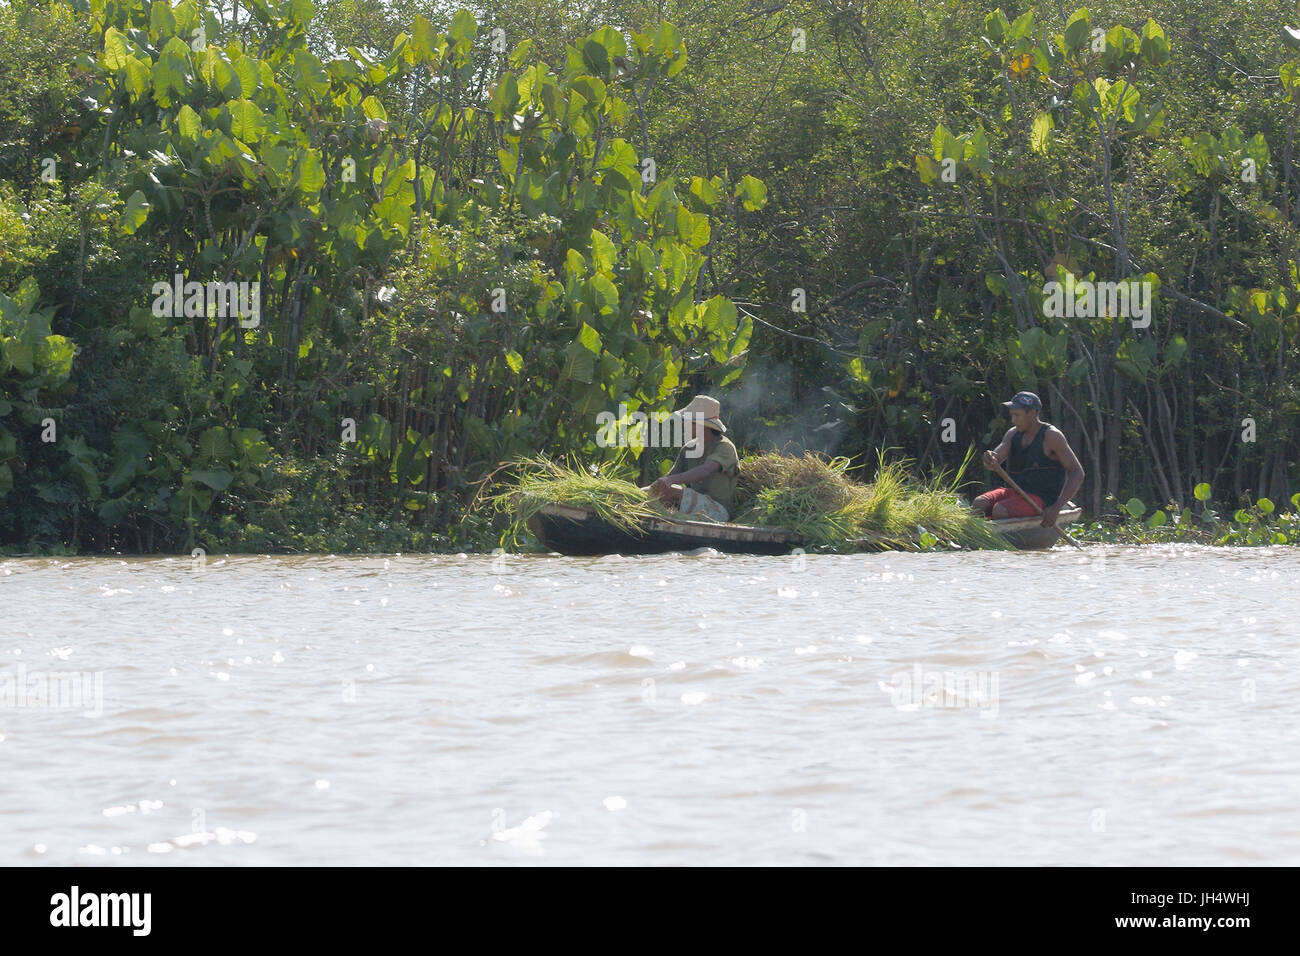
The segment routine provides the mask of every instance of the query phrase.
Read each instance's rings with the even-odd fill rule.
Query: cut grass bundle
[[[799,457],[765,453],[741,461],[734,520],[740,523],[791,528],[803,541],[825,547],[844,546],[857,530],[859,495],[845,473],[849,465],[847,458],[825,459],[809,453]]]
[[[913,485],[898,499],[891,513],[892,522],[900,529],[912,529],[924,539],[922,529],[943,541],[948,541],[968,549],[1013,550],[1013,546],[997,533],[984,516],[972,512],[968,504],[952,489],[941,487],[939,478],[930,483]]]
[[[735,520],[751,524],[789,527],[810,545],[843,551],[866,542],[909,550],[946,542],[966,548],[1008,549],[1010,545],[945,484],[944,474],[925,484],[910,478],[904,461],[881,463],[874,481],[864,485],[848,477],[849,461],[844,458],[825,459],[809,452],[800,457],[768,453],[741,462],[741,496],[752,502],[748,511]]]
[[[606,472],[586,470],[573,463],[557,463],[540,456],[513,462],[514,478],[504,490],[489,499],[499,511],[513,512],[516,535],[546,504],[560,504],[589,508],[604,521],[625,530],[635,532],[642,518],[665,515],[664,508],[645,494],[638,485],[628,479],[631,471],[615,465]]]
[[[799,457],[770,452],[743,459],[737,491],[748,492],[756,498],[761,492],[778,489],[799,489],[809,501],[826,512],[843,507],[853,495],[852,481],[845,476],[850,460],[842,457],[827,459],[809,452]]]
[[[850,460],[844,457],[828,459],[809,452],[799,456],[765,453],[742,460],[732,516],[735,523],[791,529],[805,545],[825,550],[854,551],[865,547],[916,550],[947,544],[968,548],[1008,549],[1010,545],[981,516],[974,513],[948,485],[957,481],[970,459],[952,477],[941,475],[924,484],[911,478],[903,461],[881,463],[874,481],[867,485],[849,478]],[[662,504],[648,497],[632,479],[634,472],[625,462],[608,463],[599,471],[586,470],[575,463],[557,463],[539,456],[512,463],[513,480],[489,499],[498,510],[512,513],[510,536],[518,540],[530,519],[549,503],[590,508],[600,519],[626,532],[639,533],[641,520],[670,513]]]

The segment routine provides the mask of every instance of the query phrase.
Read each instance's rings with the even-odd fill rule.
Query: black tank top
[[[1047,456],[1043,448],[1043,440],[1050,426],[1042,422],[1038,431],[1026,448],[1022,446],[1022,433],[1013,434],[1007,472],[1026,493],[1039,495],[1043,500],[1045,506],[1051,506],[1058,499],[1065,482],[1065,470],[1060,464]]]

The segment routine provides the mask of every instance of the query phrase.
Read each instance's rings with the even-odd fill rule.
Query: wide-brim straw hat
[[[696,395],[686,407],[673,413],[688,420],[701,421],[704,425],[722,433],[726,433],[726,427],[720,418],[720,403],[714,398],[704,395]]]

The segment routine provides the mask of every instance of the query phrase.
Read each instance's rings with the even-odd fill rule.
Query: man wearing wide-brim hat
[[[696,395],[686,407],[674,413],[683,420],[684,443],[669,473],[644,489],[649,495],[677,508],[685,517],[723,522],[728,521],[739,471],[738,453],[734,445],[725,435],[726,428],[720,417],[720,403],[710,396]]]

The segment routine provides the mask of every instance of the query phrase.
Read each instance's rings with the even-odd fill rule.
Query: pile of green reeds
[[[809,453],[800,457],[766,453],[742,460],[733,517],[737,523],[791,528],[803,542],[823,547],[843,546],[857,534],[860,497],[846,474],[850,462],[845,458],[825,459]]]
[[[944,475],[927,482],[918,482],[909,475],[905,461],[881,462],[873,481],[865,484],[849,477],[850,461],[846,458],[825,458],[809,452],[799,456],[767,453],[743,459],[731,519],[738,523],[792,529],[803,545],[828,550],[850,551],[870,547],[913,550],[944,545],[971,548],[1007,549],[1009,545],[951,489]],[[575,462],[557,463],[539,456],[511,463],[511,480],[489,499],[498,509],[512,514],[511,530],[517,541],[532,516],[548,503],[585,507],[615,527],[635,532],[643,518],[666,515],[665,507],[647,496],[632,479],[636,474],[627,462],[608,463],[599,469],[584,469]]]
[[[950,488],[944,486],[945,475],[925,483],[911,479],[904,461],[882,462],[872,483],[862,483],[849,478],[850,460],[843,458],[828,459],[809,452],[801,456],[767,453],[743,460],[737,500],[750,506],[733,519],[740,523],[788,527],[811,546],[841,551],[873,545],[907,550],[944,544],[968,548],[1006,549],[1010,546]]]
[[[512,463],[513,479],[507,482],[504,490],[489,497],[498,510],[513,513],[515,530],[519,532],[544,505],[559,504],[588,508],[604,521],[623,529],[635,532],[642,518],[665,515],[665,508],[646,495],[637,484],[630,480],[631,470],[621,465],[603,470],[585,469],[574,463],[557,463],[539,455]]]

